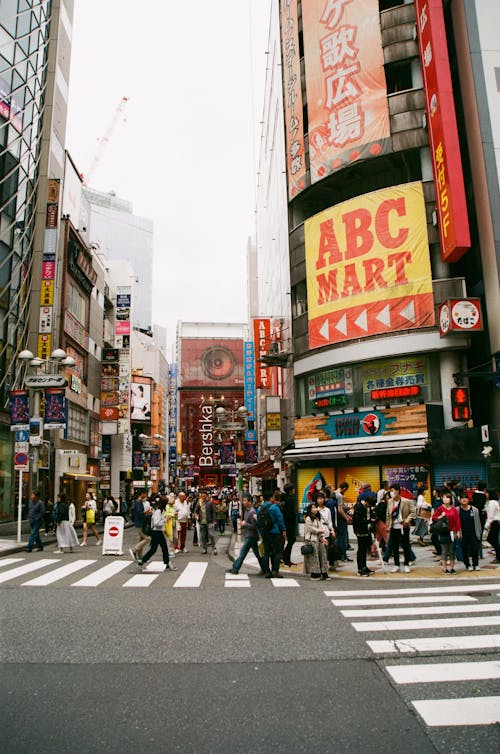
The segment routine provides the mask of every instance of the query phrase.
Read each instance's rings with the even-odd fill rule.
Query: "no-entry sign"
[[[102,554],[105,555],[123,555],[122,545],[123,547],[124,519],[119,516],[108,516],[105,521],[105,526],[104,530]]]

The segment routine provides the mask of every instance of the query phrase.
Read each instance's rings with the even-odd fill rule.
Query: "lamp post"
[[[32,463],[30,469],[30,493],[38,488],[39,480],[39,448],[43,441],[43,421],[40,415],[41,395],[46,388],[65,388],[67,384],[66,376],[57,374],[60,368],[75,366],[76,362],[72,357],[68,356],[62,348],[55,348],[48,359],[36,358],[33,353],[27,349],[22,350],[17,357],[18,361],[26,365],[26,372],[28,367],[32,367],[33,374],[25,374],[24,381],[24,387],[33,391],[33,411],[30,415],[30,444],[32,451]],[[21,542],[22,489],[22,470],[20,470],[19,483],[18,514],[17,541]],[[49,458],[50,456],[50,438],[49,440]]]
[[[215,409],[215,413],[217,421],[217,427],[220,433],[220,438],[222,441],[222,433],[226,434],[233,442],[235,457],[235,463],[237,480],[236,484],[239,491],[241,486],[242,477],[241,473],[246,464],[237,461],[237,454],[242,452],[241,437],[246,428],[246,417],[248,413],[246,406],[242,405],[237,408],[231,409],[227,409],[223,406],[219,406]]]
[[[138,439],[141,443],[141,447],[144,454],[145,461],[143,469],[144,474],[149,477],[148,485],[148,489],[153,487],[153,481],[151,478],[151,453],[154,452],[161,454],[161,443],[164,438],[161,434],[147,435],[142,433],[138,435]],[[161,457],[159,460],[160,466],[154,468],[160,471],[161,467]]]

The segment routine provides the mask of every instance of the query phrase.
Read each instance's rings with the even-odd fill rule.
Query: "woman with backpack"
[[[435,522],[446,517],[448,520],[448,526],[443,527],[442,531],[438,533],[439,540],[441,548],[441,558],[442,572],[446,574],[456,574],[454,567],[455,561],[455,540],[461,538],[461,526],[460,517],[458,509],[453,506],[452,496],[448,491],[442,494],[442,503],[433,514],[432,519]]]

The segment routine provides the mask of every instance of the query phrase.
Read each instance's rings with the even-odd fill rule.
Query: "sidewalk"
[[[411,565],[411,573],[390,573],[394,565],[392,557],[383,571],[382,565],[379,558],[367,558],[367,567],[376,572],[369,577],[370,581],[388,581],[401,580],[405,581],[427,579],[451,580],[464,579],[473,581],[486,578],[500,578],[500,566],[491,563],[495,556],[488,554],[490,549],[489,543],[483,542],[483,559],[479,560],[480,571],[467,572],[462,562],[457,561],[455,565],[457,573],[453,575],[442,573],[440,561],[434,559],[432,545],[422,546],[412,539],[412,546],[417,558],[415,565]],[[353,549],[348,551],[348,556],[353,562],[337,563],[336,570],[330,570],[329,574],[333,579],[344,578],[353,578],[361,581],[362,577],[358,576],[357,570],[356,555],[357,546],[355,537],[350,537],[350,544]],[[297,541],[293,547],[291,560],[295,565],[288,567],[282,565],[280,571],[283,576],[290,575],[308,578],[303,572],[303,563],[304,557],[300,551],[303,541]],[[237,558],[241,547],[242,536],[232,533],[229,549],[229,558],[233,561]],[[247,567],[258,572],[260,569],[257,561],[251,551],[243,563],[243,570]],[[404,558],[401,556],[401,564]],[[365,581],[369,578],[363,577]]]
[[[12,555],[26,550],[30,533],[30,527],[28,521],[22,521],[21,532],[21,542],[17,542],[17,523],[0,524],[0,557]],[[57,546],[56,533],[50,532],[47,536],[43,527],[40,531],[40,537],[44,547],[48,547]],[[81,522],[74,525],[80,540],[82,539],[82,525]],[[101,537],[102,536],[104,528],[102,523],[97,523],[96,527]],[[89,541],[94,539],[93,534],[89,533]],[[132,523],[126,523],[125,528],[130,527]]]

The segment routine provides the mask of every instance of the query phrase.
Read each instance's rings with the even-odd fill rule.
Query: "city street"
[[[342,578],[316,583],[296,572],[280,580],[267,580],[245,565],[236,579],[227,574],[229,536],[219,539],[217,556],[200,556],[195,548],[175,557],[176,572],[163,572],[157,557],[143,574],[128,557],[103,557],[94,545],[71,554],[55,555],[49,545],[43,553],[20,553],[0,559],[3,740],[5,749],[15,752],[133,751],[144,750],[204,752],[359,752],[368,748],[372,752],[493,752],[498,750],[500,581],[410,581],[387,582]],[[126,542],[133,542],[134,532],[126,531]]]

